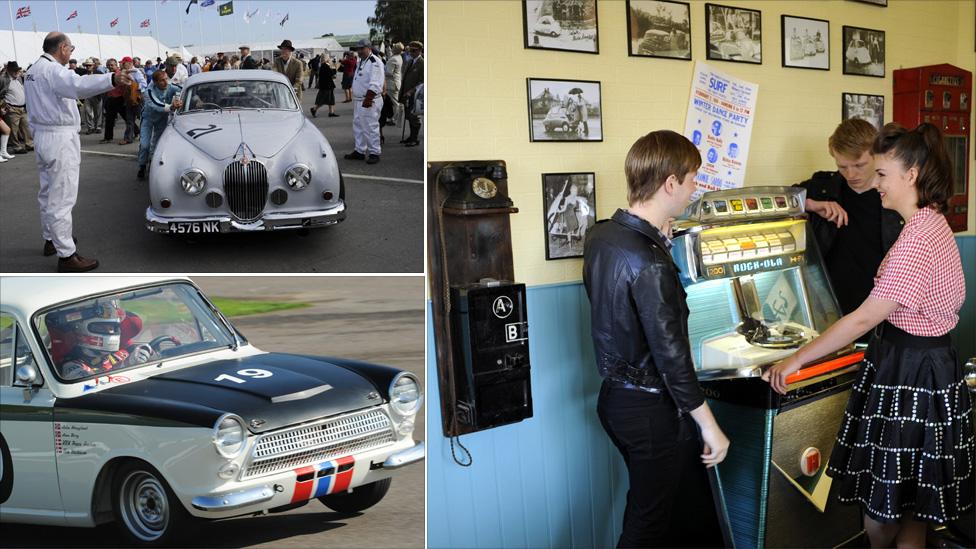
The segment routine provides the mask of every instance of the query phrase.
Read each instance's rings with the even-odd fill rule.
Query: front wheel
[[[114,475],[112,485],[113,509],[117,525],[121,532],[130,543],[141,546],[161,546],[168,545],[176,539],[178,531],[185,530],[192,517],[188,514],[160,474],[148,464],[137,462],[130,462],[122,466]]]
[[[351,492],[347,492],[329,495],[318,498],[321,503],[333,510],[342,513],[357,513],[373,506],[383,499],[389,489],[392,479],[389,478],[358,487]]]

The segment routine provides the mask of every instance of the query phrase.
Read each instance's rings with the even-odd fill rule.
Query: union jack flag
[[[31,15],[31,13],[29,5],[26,6],[18,8],[17,13],[16,19],[27,17]]]
[[[150,25],[150,19],[144,19],[140,24],[140,28],[148,28]]]
[[[74,10],[67,18],[66,20],[69,21],[72,19],[77,17],[78,15],[78,14],[77,10]]]
[[[110,27],[115,27],[119,22],[119,18],[116,18],[110,22]]]

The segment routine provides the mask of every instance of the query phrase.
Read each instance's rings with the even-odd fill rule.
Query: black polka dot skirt
[[[894,522],[911,513],[915,519],[942,524],[953,520],[972,509],[974,501],[976,441],[974,437],[972,403],[963,378],[962,366],[950,344],[949,337],[917,337],[884,322],[872,337],[858,378],[853,388],[826,472],[839,484],[839,497],[842,502],[860,505],[867,516],[879,522]]]

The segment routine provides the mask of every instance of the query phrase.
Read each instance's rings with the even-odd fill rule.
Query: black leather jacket
[[[605,378],[652,388],[666,389],[676,404],[680,414],[693,410],[705,401],[695,373],[688,336],[688,310],[685,293],[678,276],[678,270],[657,230],[645,221],[623,210],[617,210],[611,220],[603,220],[587,232],[585,247],[583,273],[584,284],[591,304],[591,328],[598,371]]]
[[[807,199],[840,202],[842,185],[846,185],[846,179],[838,172],[822,171],[814,173],[811,179],[794,185],[807,188]],[[818,215],[811,213],[809,218],[821,255],[826,258],[831,249],[838,231],[836,224],[828,221]],[[903,218],[894,210],[882,209],[881,237],[883,253],[887,252],[897,239],[904,224]]]

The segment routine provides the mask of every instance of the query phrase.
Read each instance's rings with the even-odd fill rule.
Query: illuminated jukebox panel
[[[676,225],[673,253],[688,295],[690,337],[696,368],[701,379],[758,376],[761,367],[786,357],[803,344],[820,334],[842,315],[828,281],[808,223],[803,214],[805,189],[785,187],[754,187],[708,193],[691,205]]]
[[[790,355],[842,316],[804,212],[805,189],[789,187],[749,187],[703,194],[676,222],[673,255],[688,295],[690,340],[696,369],[715,416],[733,442],[726,460],[717,467],[716,501],[726,520],[735,547],[832,547],[859,534],[861,526],[858,510],[831,499],[832,481],[824,472],[862,354],[850,348],[791,376],[786,396],[776,395],[759,376],[763,368]]]

